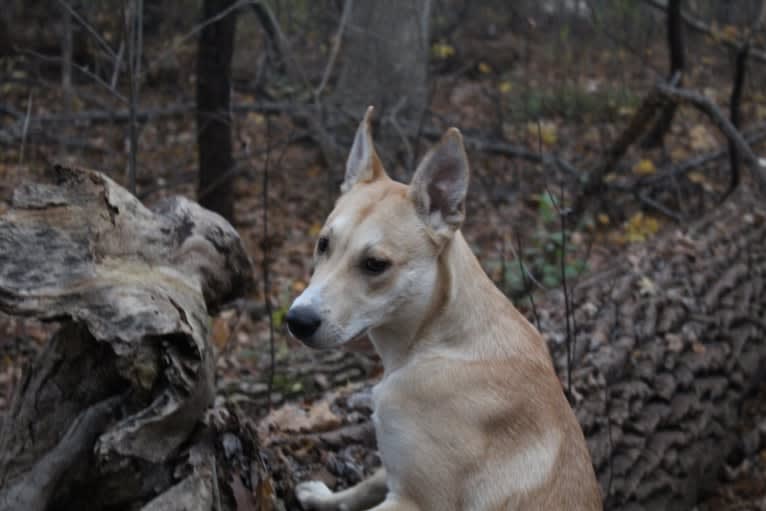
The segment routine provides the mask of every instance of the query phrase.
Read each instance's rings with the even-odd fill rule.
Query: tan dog
[[[421,162],[409,186],[390,180],[376,154],[370,134],[371,107],[359,127],[348,159],[343,193],[322,229],[315,251],[315,270],[308,288],[295,300],[286,317],[291,333],[311,347],[330,348],[368,334],[384,363],[384,378],[373,390],[374,420],[383,468],[371,478],[348,490],[333,493],[320,481],[299,484],[296,495],[306,510],[448,511],[469,510],[601,510],[601,499],[584,437],[557,379],[545,341],[487,277],[460,232],[470,171],[459,130],[452,128]]]

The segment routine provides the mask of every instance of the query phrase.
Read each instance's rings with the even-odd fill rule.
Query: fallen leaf
[[[656,285],[651,279],[646,276],[642,276],[639,281],[639,294],[646,296],[652,296],[656,294]]]
[[[642,159],[635,164],[632,170],[634,174],[643,176],[647,175],[651,175],[656,173],[656,167],[652,161],[648,159]]]
[[[511,92],[512,90],[512,84],[508,81],[504,81],[499,84],[498,88],[501,93],[507,94]]]
[[[223,350],[227,344],[231,336],[231,329],[229,325],[229,321],[225,318],[221,316],[217,316],[213,321],[212,331],[211,335],[213,343],[219,351]]]
[[[488,74],[492,72],[492,67],[488,64],[484,62],[480,62],[478,65],[478,69],[480,73],[484,74]]]
[[[444,60],[454,55],[456,50],[450,45],[446,43],[442,42],[437,42],[439,43],[434,43],[431,50],[434,57]]]
[[[642,212],[638,212],[629,219],[625,226],[625,241],[630,242],[641,242],[645,241],[650,237],[658,232],[660,225],[659,221],[655,218]]]

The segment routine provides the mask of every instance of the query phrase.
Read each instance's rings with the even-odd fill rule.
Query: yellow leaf
[[[635,112],[635,108],[628,106],[622,106],[618,108],[618,115],[622,116],[623,117],[628,117],[633,116]]]
[[[554,146],[557,142],[557,129],[555,124],[551,122],[544,122],[540,123],[528,123],[527,128],[528,133],[536,140],[538,136],[546,146]]]
[[[506,94],[511,92],[512,90],[512,84],[508,81],[504,81],[499,84],[498,88],[500,92]]]
[[[658,232],[660,225],[659,221],[654,217],[638,212],[629,219],[625,226],[625,240],[629,242],[642,242]]]
[[[656,173],[656,168],[654,164],[651,160],[647,159],[641,159],[633,168],[633,172],[638,175],[644,176],[645,175],[651,175]]]
[[[478,65],[478,69],[480,73],[484,74],[488,74],[492,72],[492,69],[490,65],[484,62],[480,62]]]
[[[455,50],[452,46],[448,44],[443,42],[434,43],[432,47],[432,53],[436,58],[443,59],[447,59],[455,54]]]
[[[688,179],[692,182],[697,184],[701,184],[705,182],[706,181],[705,177],[702,173],[698,172],[689,172],[687,175]]]
[[[609,216],[608,215],[604,213],[600,213],[597,217],[600,223],[605,225],[609,224],[610,220]]]
[[[253,122],[257,125],[261,125],[265,122],[265,118],[262,114],[255,112],[250,112],[247,117],[249,121]]]
[[[309,236],[313,238],[317,236],[321,230],[322,226],[323,225],[317,222],[316,222],[311,225],[311,226],[309,230]]]

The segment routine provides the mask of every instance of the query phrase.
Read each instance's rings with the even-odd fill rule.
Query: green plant
[[[545,192],[539,196],[537,210],[537,227],[530,240],[519,255],[522,259],[524,267],[524,273],[518,261],[508,263],[505,270],[504,281],[504,287],[507,293],[513,296],[523,296],[529,292],[530,285],[529,278],[525,278],[526,273],[547,288],[556,288],[561,285],[564,276],[568,279],[572,279],[587,271],[587,262],[583,259],[572,255],[572,244],[573,229],[568,229],[566,235],[562,232],[558,210],[557,199],[549,193]],[[562,255],[564,259],[563,276],[561,263]]]

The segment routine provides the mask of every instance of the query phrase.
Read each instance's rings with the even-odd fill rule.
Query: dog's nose
[[[290,331],[295,337],[301,340],[305,340],[311,337],[317,330],[321,324],[321,319],[317,313],[311,307],[305,306],[297,306],[289,309],[286,316],[286,320]]]

